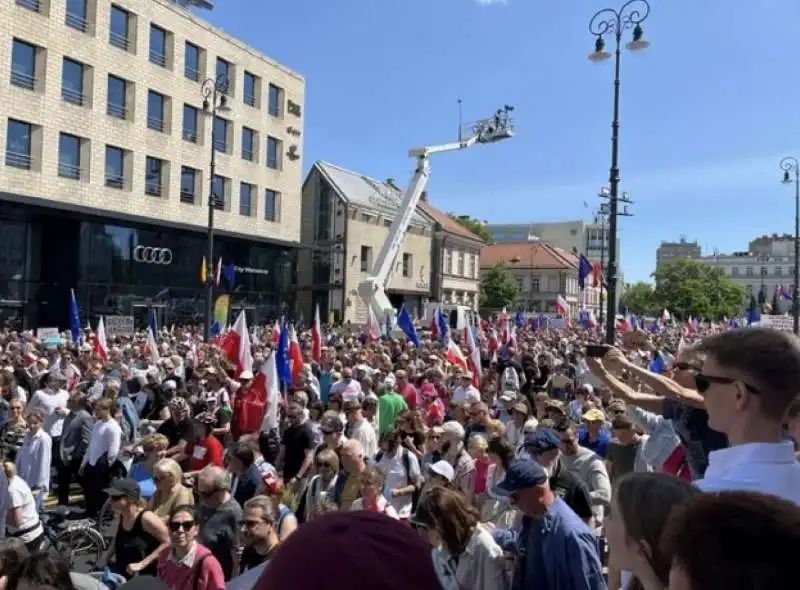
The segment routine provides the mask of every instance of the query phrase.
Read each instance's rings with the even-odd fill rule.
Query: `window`
[[[275,117],[281,116],[281,106],[282,88],[270,83],[268,93],[268,113]]]
[[[150,30],[150,35],[149,58],[150,62],[163,67],[167,67],[167,31],[151,23]]]
[[[264,218],[268,221],[278,221],[279,217],[279,213],[280,193],[271,189],[265,189],[264,198]]]
[[[387,218],[383,219],[383,226],[387,228],[390,228],[392,224],[393,220],[391,219],[385,219]]]
[[[36,46],[14,38],[12,49],[11,83],[16,86],[30,90],[34,90],[36,85]]]
[[[62,67],[62,100],[80,106],[84,105],[84,80],[85,68],[83,64],[70,58],[64,57]]]
[[[457,253],[457,276],[464,276],[465,264],[465,252],[460,250]]]
[[[452,253],[450,249],[445,249],[444,256],[444,266],[443,270],[444,274],[451,274],[452,268]]]
[[[249,161],[254,161],[255,157],[254,151],[255,141],[254,142],[255,135],[255,131],[247,127],[242,127],[242,158]]]
[[[185,59],[184,74],[186,78],[195,81],[199,81],[200,77],[200,48],[197,46],[187,41],[185,44]]]
[[[404,277],[411,277],[413,273],[413,254],[404,253],[402,260],[402,271]]]
[[[213,140],[213,146],[216,151],[226,153],[228,152],[228,135],[229,123],[227,120],[220,117],[214,117]]]
[[[774,272],[775,276],[781,276],[782,274],[782,267],[778,266],[777,265],[774,269]]]
[[[267,138],[267,145],[266,164],[268,168],[279,169],[280,147],[281,141],[271,136]]]
[[[106,146],[105,165],[105,185],[112,188],[121,189],[125,189],[125,151],[121,148],[113,146]]]
[[[540,291],[540,282],[539,278],[532,278],[531,283],[531,288],[532,292],[537,293]]]
[[[243,101],[246,104],[253,107],[257,107],[258,85],[258,78],[252,73],[245,71],[244,74]]]
[[[245,216],[252,216],[253,196],[256,188],[251,184],[244,182],[240,182],[240,215]]]
[[[372,249],[371,247],[361,245],[360,266],[361,272],[368,272],[371,265]]]
[[[42,12],[41,0],[16,0],[16,4],[23,7],[35,12]]]
[[[748,267],[750,266],[746,267],[745,268],[745,275],[748,276],[752,276],[754,275],[754,271],[753,267]]]
[[[160,132],[164,132],[164,127],[165,96],[149,89],[148,96],[147,127]]]
[[[360,221],[366,223],[370,223],[374,220],[374,216],[365,213],[361,213],[360,217]]]
[[[191,105],[184,104],[183,109],[183,121],[182,125],[183,133],[183,139],[195,143],[199,142],[198,141],[199,110]]]
[[[81,179],[81,139],[77,136],[64,133],[60,133],[59,140],[59,150],[58,173],[60,177],[76,180]]]
[[[24,122],[17,120],[9,119],[7,129],[6,155],[5,162],[7,166],[31,170],[32,165],[32,136],[33,126],[29,123]]]
[[[180,191],[180,200],[181,202],[193,204],[197,196],[197,180],[199,176],[199,171],[187,166],[182,166],[181,170]]]
[[[471,254],[467,254],[468,258],[468,272],[467,276],[470,278],[475,278],[476,263],[475,265],[476,260],[474,256],[470,253]]]
[[[108,81],[107,114],[117,118],[124,119],[128,119],[127,108],[127,81],[114,75],[109,74]]]
[[[218,57],[216,63],[216,80],[222,82],[224,88],[226,93],[229,93],[232,85],[231,74],[232,65],[227,61]]]
[[[87,18],[88,13],[87,6],[87,0],[67,0],[66,5],[65,24],[70,27],[85,33],[88,27]]]
[[[733,267],[731,272],[732,276],[739,276],[739,267]]]
[[[129,38],[130,30],[130,24],[131,16],[129,12],[117,6],[111,5],[110,16],[109,43],[114,46],[124,50],[128,52],[130,40]]]
[[[162,196],[164,161],[158,158],[148,156],[146,159],[145,174],[145,194],[153,196]]]
[[[230,180],[220,175],[214,175],[212,185],[212,201],[214,209],[224,210],[226,201],[226,186]]]

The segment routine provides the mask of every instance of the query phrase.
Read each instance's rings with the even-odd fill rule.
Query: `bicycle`
[[[68,521],[71,511],[65,507],[58,507],[51,510],[46,510],[40,515],[44,531],[44,538],[40,550],[45,551],[53,551],[68,563],[70,570],[79,573],[90,573],[98,570],[107,547],[103,536],[91,526],[91,521],[84,520]]]

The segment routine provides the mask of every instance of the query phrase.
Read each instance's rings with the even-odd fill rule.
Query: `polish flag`
[[[155,310],[151,310],[149,316],[147,332],[146,351],[149,354],[151,361],[154,365],[159,365],[160,357],[157,344],[155,338],[157,331],[155,314]]]
[[[262,370],[266,376],[267,398],[267,405],[261,428],[261,432],[267,432],[278,429],[279,423],[280,388],[276,360],[276,353],[274,350],[265,361]]]
[[[429,329],[431,333],[431,338],[436,341],[439,337],[438,324],[439,308],[437,307],[432,312],[430,321],[429,325]]]
[[[316,305],[314,319],[311,332],[312,340],[312,359],[316,362],[320,362],[321,358],[321,342],[322,344],[321,326],[319,308],[319,304]]]
[[[367,328],[367,335],[371,341],[379,340],[381,336],[381,328],[379,323],[373,312],[372,308],[368,306],[368,316],[366,328]]]
[[[293,380],[296,380],[298,376],[304,368],[302,353],[296,333],[294,325],[289,327],[289,358],[291,366]]]
[[[100,356],[103,361],[107,362],[108,358],[107,354],[108,350],[106,334],[104,324],[103,317],[101,316],[98,322],[97,328],[93,344],[93,351]]]
[[[467,360],[457,345],[451,340],[449,340],[446,352],[446,360],[452,364],[460,366],[465,370],[469,370],[469,366]]]
[[[567,301],[559,294],[556,301],[556,313],[566,317],[568,316],[569,308]]]
[[[232,362],[236,364],[237,370],[237,375],[244,371],[252,371],[253,365],[250,337],[246,322],[246,317],[244,311],[241,311],[235,323],[231,329],[225,333],[220,342],[220,347],[224,355]]]
[[[281,327],[280,329],[280,324],[276,319],[273,329],[272,336],[273,344],[277,345],[280,339]]]
[[[472,382],[476,388],[480,388],[480,378],[481,358],[480,351],[476,344],[471,326],[466,326],[464,329],[464,341],[466,344],[468,355],[467,360],[469,368],[473,374]]]

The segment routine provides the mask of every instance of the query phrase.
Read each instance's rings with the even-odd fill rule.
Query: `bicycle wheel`
[[[104,503],[104,504],[98,514],[96,530],[104,540],[104,544],[106,544],[116,536],[116,534],[119,522],[119,517],[112,509],[110,499]]]
[[[96,530],[89,528],[78,528],[59,532],[51,541],[51,548],[63,559],[69,563],[70,570],[79,573],[89,573],[97,570],[105,549],[105,543],[101,535]]]

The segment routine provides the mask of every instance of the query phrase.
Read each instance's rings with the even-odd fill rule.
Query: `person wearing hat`
[[[498,404],[500,407],[498,413],[498,419],[506,428],[508,424],[513,422],[514,417],[513,412],[513,407],[517,399],[517,393],[512,390],[504,390],[498,398]]]
[[[479,390],[474,387],[473,382],[473,376],[472,372],[466,370],[459,373],[459,385],[453,390],[452,401],[465,402],[471,404],[480,402],[481,398]]]
[[[591,496],[588,489],[578,476],[565,467],[560,460],[561,454],[561,439],[552,429],[542,428],[534,433],[525,437],[523,446],[529,457],[543,467],[548,474],[550,487],[554,494],[561,499],[587,524],[591,523],[593,516]]]
[[[602,458],[606,457],[610,441],[610,437],[605,428],[606,424],[606,417],[603,411],[597,408],[593,408],[584,413],[582,417],[586,427],[579,437],[579,443],[580,445],[593,451]]]
[[[469,497],[472,493],[474,486],[475,463],[465,448],[465,429],[459,422],[453,420],[445,422],[442,426],[442,436],[440,449],[442,454],[442,458],[451,464],[454,469],[453,483]]]
[[[515,566],[511,590],[521,590],[531,588],[550,588],[560,590],[607,590],[597,536],[575,513],[569,506],[550,489],[547,472],[537,463],[530,459],[516,459],[510,465],[504,478],[492,491],[497,495],[509,497],[523,514],[522,526],[518,538],[518,556]]]
[[[515,401],[511,404],[510,409],[512,420],[505,424],[504,436],[505,440],[517,450],[521,450],[524,435],[525,424],[529,421],[530,409],[528,403],[521,397],[518,401],[515,396]]]

